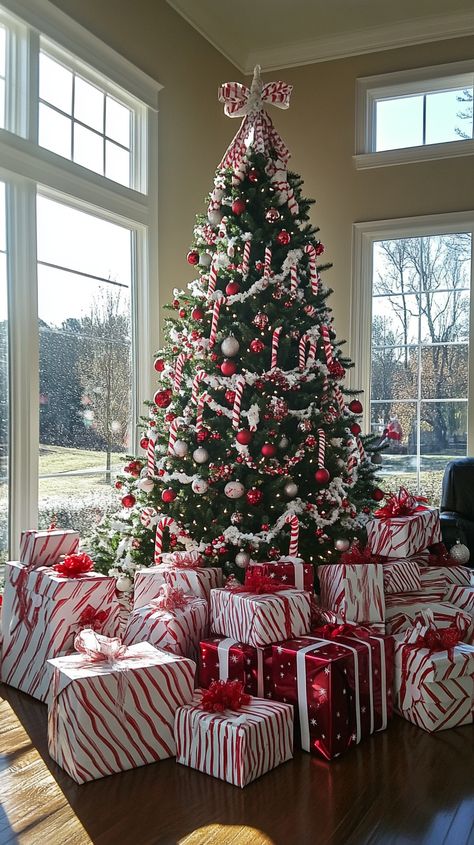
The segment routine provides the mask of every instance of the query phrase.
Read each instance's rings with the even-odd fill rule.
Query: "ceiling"
[[[251,73],[254,64],[259,63],[264,70],[295,66],[414,44],[474,34],[474,0],[404,0],[284,0],[166,0],[169,4],[243,73]]]

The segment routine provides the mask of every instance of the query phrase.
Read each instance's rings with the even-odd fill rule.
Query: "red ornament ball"
[[[262,531],[267,531],[271,528],[270,527],[269,523],[262,523],[261,528]]]
[[[266,220],[271,223],[273,223],[279,220],[281,215],[277,208],[271,207],[266,211],[265,216]]]
[[[351,433],[355,436],[359,435],[361,432],[361,428],[359,424],[355,422],[351,424],[350,429]]]
[[[260,354],[263,350],[265,347],[265,345],[260,339],[256,338],[250,342],[249,347],[250,351],[255,354]]]
[[[191,265],[197,265],[199,262],[199,254],[196,250],[192,250],[188,252],[187,257],[187,262]]]
[[[235,391],[231,390],[226,390],[225,393],[225,400],[232,406],[235,400]]]
[[[288,231],[284,229],[277,234],[276,238],[277,242],[281,245],[288,245],[291,239],[291,237]]]
[[[199,432],[197,432],[196,437],[197,442],[202,442],[206,441],[209,437],[210,433],[209,429],[205,428],[201,428]]]
[[[330,475],[327,469],[323,467],[318,469],[315,473],[315,479],[318,485],[323,486],[328,483],[330,479]]]
[[[132,508],[135,504],[136,500],[134,496],[131,494],[126,494],[121,500],[123,507],[128,508]]]
[[[253,183],[257,182],[259,178],[259,174],[258,172],[255,168],[251,168],[249,171],[248,176],[249,181],[253,182]]]
[[[240,445],[249,445],[253,438],[253,434],[250,430],[246,429],[242,429],[236,433],[236,439]]]
[[[178,299],[174,299],[172,303],[172,305],[174,309],[178,309],[180,305],[180,303]]]
[[[254,487],[247,491],[246,496],[246,500],[249,505],[256,506],[263,500],[263,495],[262,491]]]
[[[385,495],[383,491],[379,488],[375,488],[372,492],[372,496],[371,496],[374,501],[379,502],[383,499]]]
[[[232,208],[232,212],[237,215],[241,215],[245,210],[246,208],[246,204],[244,199],[242,198],[238,198],[233,201],[231,208]]]
[[[155,359],[154,366],[155,371],[160,372],[164,371],[165,366],[165,362],[161,359]]]
[[[240,285],[237,281],[233,281],[228,283],[225,289],[225,291],[228,296],[232,296],[238,294],[240,291]]]
[[[361,414],[363,410],[363,407],[360,401],[355,399],[351,401],[349,405],[349,409],[352,413],[357,414]]]
[[[149,445],[149,438],[147,437],[142,437],[140,440],[140,447],[145,450],[147,450]]]
[[[194,307],[191,313],[192,320],[201,321],[204,317],[204,313],[202,309],[197,307]]]
[[[316,255],[318,256],[324,253],[324,249],[325,249],[324,245],[322,243],[318,243],[316,246]]]
[[[157,406],[162,409],[168,407],[171,402],[172,397],[172,393],[171,389],[166,389],[157,392],[154,397],[154,401]]]
[[[123,485],[124,484],[120,481],[116,481],[115,484],[115,488],[118,490],[122,489]]]
[[[170,503],[174,501],[177,495],[175,490],[172,488],[167,488],[161,493],[161,498],[164,503]]]
[[[229,359],[225,359],[220,366],[221,373],[225,376],[232,376],[237,370],[237,364],[233,361]]]
[[[272,458],[276,455],[277,451],[277,447],[274,445],[270,443],[264,443],[261,449],[261,452],[263,456],[268,458]]]
[[[181,308],[178,313],[180,318],[182,319],[186,316],[186,312],[184,308]]]

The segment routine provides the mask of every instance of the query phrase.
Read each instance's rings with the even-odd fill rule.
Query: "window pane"
[[[416,399],[418,390],[418,353],[416,347],[408,347],[404,348],[391,348],[372,350],[372,373],[371,394],[373,400],[396,399]]]
[[[93,171],[103,174],[103,137],[83,127],[80,124],[74,123],[74,161]]]
[[[4,26],[0,26],[0,76],[5,77],[6,69],[6,31]]]
[[[455,290],[450,292],[426,294],[421,295],[421,341],[425,343],[442,342],[469,341],[470,296],[469,291]]]
[[[39,88],[40,98],[55,106],[68,114],[72,114],[72,88],[73,76],[72,72],[46,54],[41,51],[39,62]]]
[[[5,252],[0,252],[0,563],[4,563],[8,555],[8,458],[9,444],[8,439],[9,421],[8,334],[8,311],[6,257]],[[5,225],[5,184],[0,182],[0,248],[4,249],[6,240]]]
[[[130,154],[110,141],[106,141],[106,176],[111,179],[126,186],[130,186]]]
[[[446,461],[452,457],[466,455],[467,447],[467,402],[448,402],[446,403],[421,403],[420,411],[421,453],[422,468],[426,471],[437,467],[443,469]],[[443,461],[436,460],[433,456],[443,456]]]
[[[471,107],[471,118],[462,118],[461,114],[465,112],[463,108],[464,103],[459,101],[463,96],[463,90],[450,91],[428,94],[426,98],[426,144],[447,142],[459,140],[464,134],[472,138],[472,104]],[[472,98],[472,88],[470,94]]]
[[[102,133],[104,132],[104,93],[81,78],[76,75],[75,82],[74,117],[84,123]]]
[[[418,293],[420,287],[419,282],[419,274],[417,269],[416,252],[420,239],[405,238],[401,239],[383,241],[374,243],[373,258],[373,295]]]
[[[468,345],[458,346],[438,346],[422,348],[421,353],[422,376],[421,381],[421,398],[427,399],[466,398],[468,394]]]
[[[63,526],[76,526],[86,538],[105,511],[116,507],[116,492],[113,486],[113,475],[123,464],[123,455],[129,450],[132,388],[130,293],[129,288],[40,264],[38,268],[38,287],[40,342],[40,444],[39,523],[45,527],[54,512]],[[58,218],[64,219],[64,229],[55,234],[59,241],[63,230],[70,243],[76,235],[88,259],[88,270],[100,276],[105,264],[114,265],[118,229],[122,239],[121,255],[129,269],[131,265],[131,232],[107,222],[105,230],[100,219],[44,198],[38,197],[38,252],[40,256],[50,253],[49,232],[55,228]]]
[[[423,96],[411,96],[384,100],[376,102],[376,151],[386,150],[421,145],[423,141]]]
[[[129,109],[122,105],[112,98],[108,96],[106,98],[106,125],[105,130],[108,137],[127,147],[130,147],[130,135],[131,113]]]
[[[39,105],[39,144],[44,147],[66,158],[70,158],[71,154],[71,120],[45,105],[41,103]]]
[[[419,328],[419,313],[418,299],[414,294],[404,296],[374,297],[372,318],[373,330],[373,345],[379,345],[385,335],[386,339],[386,345],[413,344],[418,342]]]
[[[5,128],[5,83],[3,79],[0,79],[0,128]]]

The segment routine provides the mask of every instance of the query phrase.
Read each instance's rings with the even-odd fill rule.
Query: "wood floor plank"
[[[289,762],[241,790],[168,760],[78,787],[49,757],[47,752],[46,707],[12,689],[0,687],[4,699],[0,704],[1,744],[0,749],[0,844],[5,845],[182,845],[474,845],[472,824],[474,815],[473,772],[474,730],[469,726],[432,736],[397,718],[387,731],[376,735],[339,760],[328,763],[300,752]]]

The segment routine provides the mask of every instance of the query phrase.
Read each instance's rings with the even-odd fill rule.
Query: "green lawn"
[[[104,453],[94,451],[41,445],[39,454],[40,498],[64,494],[69,495],[80,495],[93,490],[103,489],[107,484],[105,473],[105,464],[106,458]],[[124,465],[124,456],[117,453],[112,453],[112,471],[111,475],[112,483],[116,474]]]

